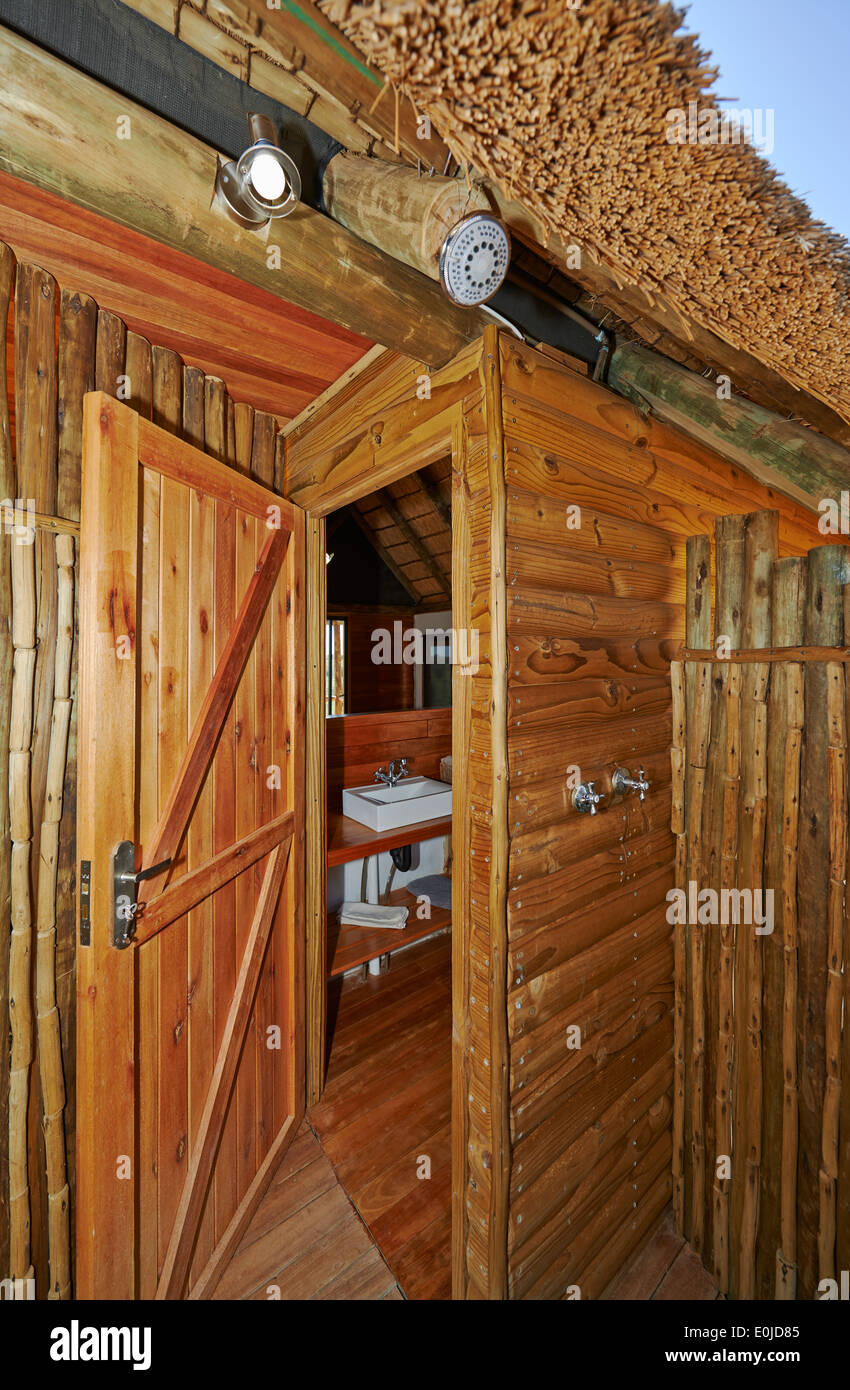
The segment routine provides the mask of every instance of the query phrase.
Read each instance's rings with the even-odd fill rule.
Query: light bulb
[[[249,179],[258,196],[268,202],[273,202],[280,198],[286,189],[286,177],[284,171],[276,157],[270,153],[258,153],[250,163]]]

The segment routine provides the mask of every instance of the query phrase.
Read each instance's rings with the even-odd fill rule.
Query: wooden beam
[[[430,551],[412,528],[387,489],[381,489],[377,495],[381,504],[390,516],[394,525],[414,551],[446,595],[450,597],[451,587],[450,574],[444,560]]]
[[[418,170],[343,151],[329,161],[323,180],[323,202],[329,215],[362,238],[434,279],[438,280],[441,249],[447,235],[464,217],[477,210],[490,210],[489,200],[479,188],[467,186],[466,182],[443,177],[420,177]]]
[[[414,605],[418,606],[423,597],[413,582],[407,576],[388,550],[377,537],[356,504],[356,503],[345,509],[345,513],[359,528],[371,546],[399,583],[409,595]]]
[[[266,855],[285,838],[291,837],[294,831],[294,817],[290,811],[234,843],[197,869],[189,872],[170,885],[150,904],[138,919],[132,942],[136,948],[191,910],[202,901]]]
[[[410,476],[427,498],[447,528],[451,531],[452,520],[451,501],[446,501],[438,485],[433,482],[423,471],[419,470]]]
[[[269,856],[240,969],[194,1145],[193,1157],[184,1185],[156,1293],[156,1299],[177,1298],[182,1296],[218,1146],[223,1128],[267,944],[291,847],[291,836],[273,850]]]
[[[390,354],[374,363],[313,417],[287,436],[284,493],[292,501],[317,515],[324,515],[446,455],[451,450],[451,432],[456,404],[479,391],[480,341],[474,342],[443,367],[426,378],[424,367],[408,358]]]
[[[629,343],[617,348],[610,360],[607,384],[641,408],[676,426],[770,486],[774,486],[809,507],[828,496],[838,500],[850,481],[850,451],[828,438],[733,394],[730,399],[718,398],[716,384],[638,344]]]
[[[4,133],[0,169],[123,224],[401,352],[416,352],[432,365],[445,363],[482,331],[487,316],[450,304],[437,284],[371,246],[305,204],[260,232],[240,228],[218,205],[211,206],[218,155],[204,144],[4,28],[0,33],[0,124]],[[128,119],[132,139],[116,138]],[[272,247],[279,250],[279,269],[269,253]]]
[[[319,9],[309,0],[227,0],[227,24],[234,27],[251,47],[270,52],[274,60],[294,66],[308,89],[318,90],[354,116],[360,126],[411,161],[420,158],[425,166],[434,165],[441,173],[450,151],[435,131],[420,134],[417,114],[409,98],[388,88],[387,80]]]

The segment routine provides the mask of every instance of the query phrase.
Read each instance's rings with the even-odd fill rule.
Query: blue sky
[[[739,98],[736,103],[723,103],[728,108],[774,108],[774,149],[767,158],[797,195],[804,197],[815,216],[850,239],[850,158],[846,114],[850,83],[850,0],[716,0],[690,0],[684,28],[699,35],[721,73],[715,89],[719,96]]]

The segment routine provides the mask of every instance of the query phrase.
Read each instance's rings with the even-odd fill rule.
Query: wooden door
[[[81,628],[78,847],[81,898],[78,967],[77,1295],[81,1298],[208,1296],[304,1113],[303,807],[304,513],[249,479],[168,434],[109,397],[96,392],[85,397],[81,532],[80,624]],[[129,842],[130,871],[155,872],[134,884],[116,883],[113,859],[120,842]]]

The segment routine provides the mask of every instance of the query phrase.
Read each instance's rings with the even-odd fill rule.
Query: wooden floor
[[[669,1207],[650,1236],[623,1267],[602,1295],[605,1300],[638,1301],[713,1301],[722,1297],[698,1256],[675,1231],[672,1211]]]
[[[450,1129],[451,1105],[451,939],[448,932],[420,943],[391,958],[390,972],[362,983],[357,975],[333,982],[329,990],[330,1057],[325,1091],[309,1117],[338,1176],[408,1299],[450,1299],[451,1194]],[[430,1167],[430,1177],[418,1177]]]
[[[451,938],[446,934],[416,944],[393,959],[388,974],[361,982],[359,975],[331,982],[328,1001],[331,1044],[326,1088],[286,1155],[215,1293],[218,1299],[450,1299],[451,1193],[450,1189],[451,1033]],[[428,1159],[431,1177],[418,1177]]]
[[[451,1183],[450,1126],[451,938],[447,933],[419,943],[393,958],[388,974],[362,982],[357,975],[333,981],[329,988],[330,1057],[326,1088],[286,1155],[216,1293],[216,1298],[280,1299],[443,1300],[450,1298]],[[675,1231],[669,1208],[651,1235],[602,1294],[607,1300],[715,1300],[721,1295],[697,1256]],[[429,1159],[431,1178],[417,1176]]]
[[[213,1296],[217,1299],[297,1300],[402,1299],[394,1278],[338,1180],[314,1133],[305,1121],[287,1153]]]

